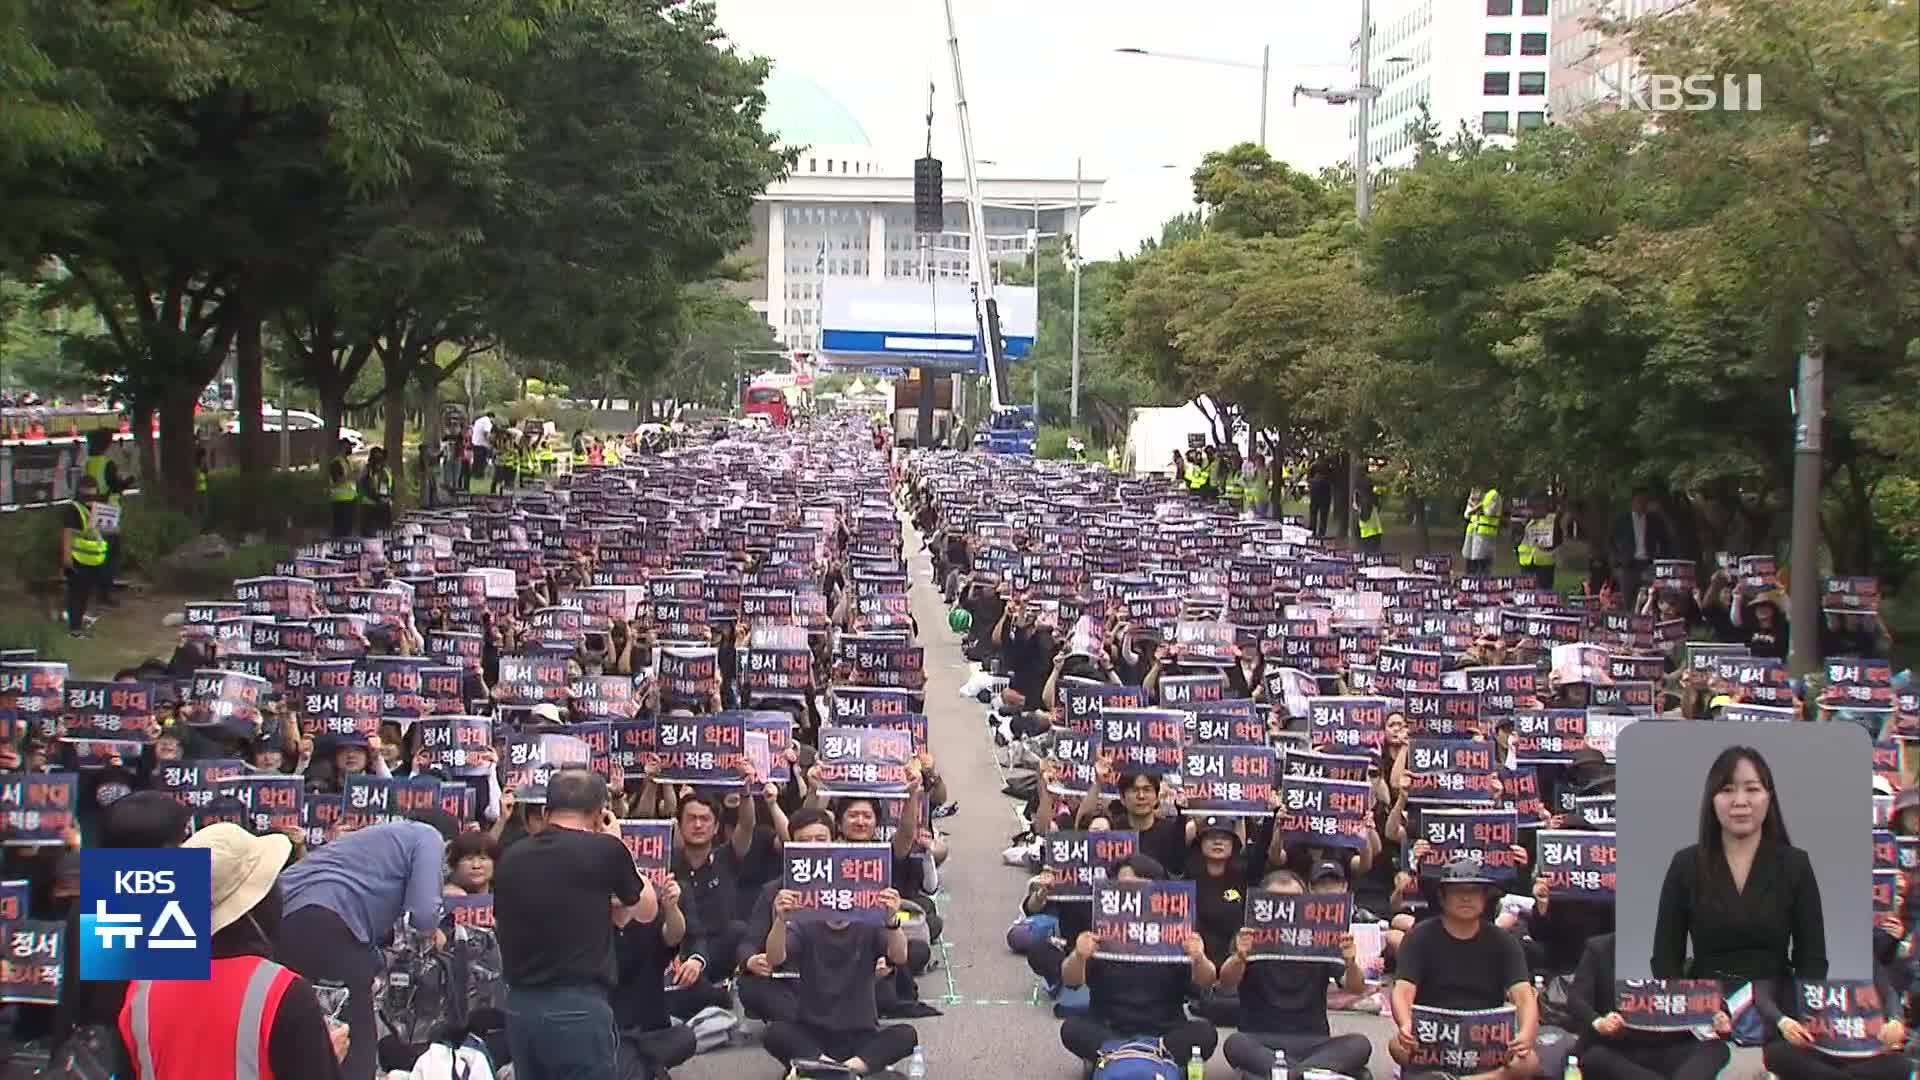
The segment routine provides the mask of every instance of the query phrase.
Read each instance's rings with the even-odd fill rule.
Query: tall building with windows
[[[1564,0],[1387,0],[1374,4],[1375,20],[1370,58],[1373,71],[1364,81],[1358,72],[1357,45],[1350,54],[1351,78],[1381,88],[1370,114],[1368,157],[1376,168],[1397,168],[1412,164],[1417,143],[1408,130],[1425,102],[1444,142],[1464,124],[1474,133],[1498,139],[1548,123],[1550,48],[1553,17],[1549,5]],[[1357,121],[1349,118],[1349,157],[1357,143]]]
[[[896,154],[875,149],[858,121],[817,83],[776,67],[765,86],[769,104],[763,122],[787,146],[802,148],[790,176],[771,185],[754,205],[749,253],[761,264],[760,278],[745,285],[750,306],[764,317],[780,342],[793,351],[817,349],[824,285],[834,278],[861,278],[873,281],[924,280],[931,276],[970,277],[972,244],[965,198],[964,163],[945,160],[945,233],[924,236],[914,230],[912,166],[917,147]],[[1072,234],[1076,215],[1099,204],[1104,183],[1093,179],[1082,180],[1076,205],[1075,179],[982,177],[989,265],[1029,259],[1041,238]]]
[[[1552,113],[1559,121],[1570,121],[1591,110],[1611,110],[1623,107],[1625,90],[1638,76],[1640,67],[1621,39],[1604,34],[1598,25],[1601,20],[1626,19],[1664,15],[1695,0],[1559,0],[1553,15],[1550,77]]]

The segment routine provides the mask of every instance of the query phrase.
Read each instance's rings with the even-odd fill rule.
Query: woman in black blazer
[[[1716,978],[1726,981],[1827,978],[1828,968],[1819,884],[1807,853],[1791,845],[1771,770],[1757,749],[1736,745],[1721,752],[1708,770],[1699,819],[1699,842],[1675,853],[1662,886],[1650,968],[1654,978]]]

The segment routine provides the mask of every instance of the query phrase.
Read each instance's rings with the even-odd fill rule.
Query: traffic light
[[[944,229],[944,191],[941,160],[931,157],[916,159],[914,170],[915,230],[920,233],[941,233]]]

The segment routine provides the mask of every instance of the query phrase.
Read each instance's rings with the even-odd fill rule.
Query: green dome
[[[776,65],[766,80],[764,91],[768,102],[762,121],[764,127],[777,135],[782,144],[792,147],[814,146],[865,147],[871,145],[866,132],[845,107],[814,81],[803,76],[785,72]]]

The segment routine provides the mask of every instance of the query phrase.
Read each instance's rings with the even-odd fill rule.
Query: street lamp
[[[1372,21],[1369,0],[1360,0],[1361,27],[1357,44],[1357,70],[1361,79],[1357,85],[1345,88],[1311,88],[1296,84],[1293,93],[1294,99],[1305,96],[1340,105],[1352,103],[1357,105],[1355,168],[1355,209],[1357,223],[1364,227],[1369,217],[1371,197],[1369,171],[1369,134],[1371,102],[1381,94],[1381,88],[1369,81],[1373,74],[1371,55]],[[1357,496],[1366,468],[1359,436],[1356,431],[1349,454],[1348,484],[1349,502]],[[1356,508],[1347,515],[1349,538],[1357,544],[1359,537],[1359,516]],[[1384,64],[1412,63],[1411,58],[1397,55],[1384,59]]]
[[[1246,61],[1172,53],[1133,47],[1115,48],[1116,53],[1180,61],[1246,70],[1258,70],[1260,75],[1259,143],[1262,149],[1266,149],[1267,111],[1269,91],[1270,59],[1270,46],[1263,46],[1261,61],[1257,64]]]

